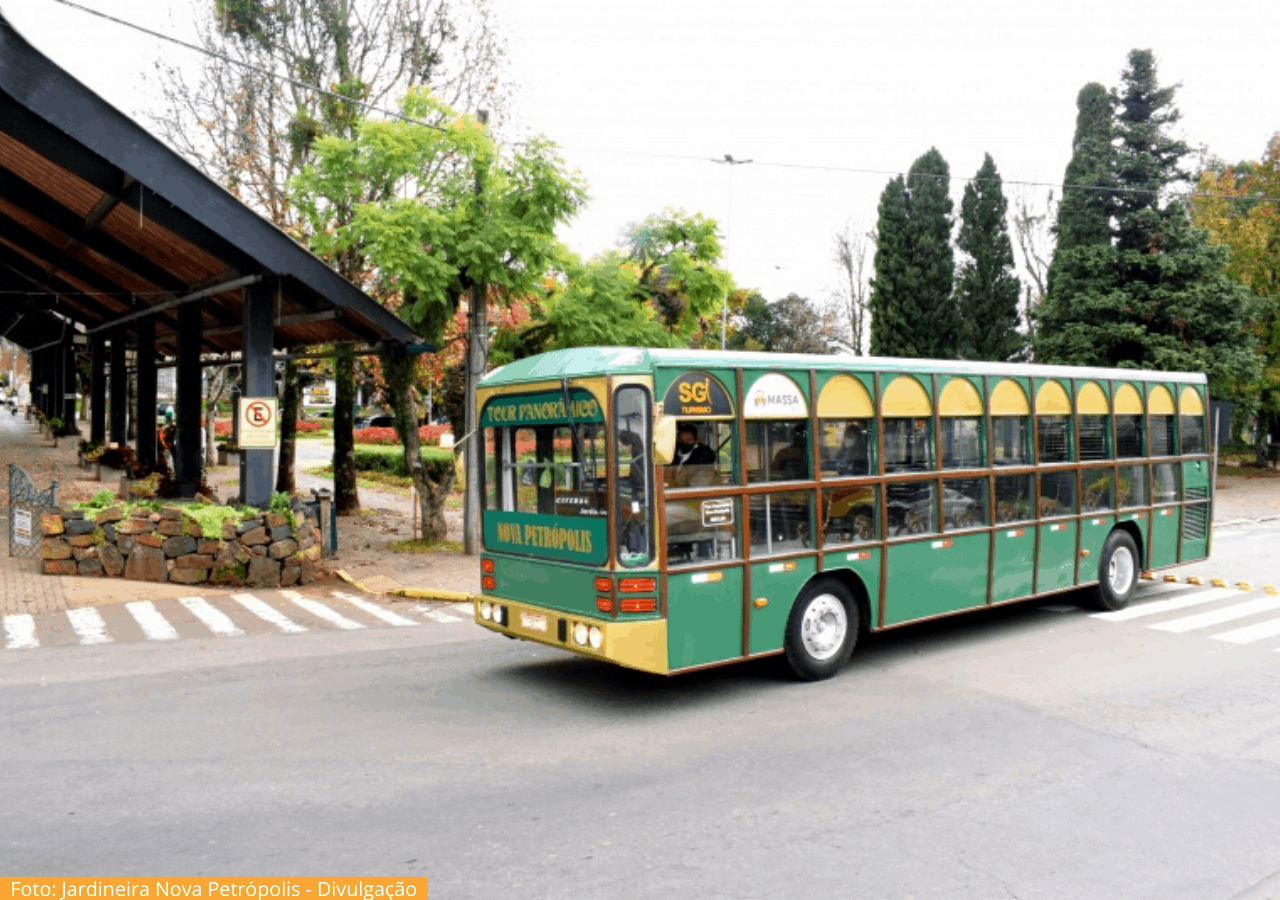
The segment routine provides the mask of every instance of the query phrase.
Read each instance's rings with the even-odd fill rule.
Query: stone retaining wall
[[[320,528],[315,516],[304,507],[292,510],[293,524],[288,516],[269,512],[223,523],[220,535],[202,535],[200,525],[178,507],[162,508],[159,513],[140,507],[126,517],[123,507],[113,507],[87,517],[84,511],[68,510],[42,516],[41,568],[45,574],[120,577],[143,581],[266,587],[284,587],[312,582],[321,571]]]

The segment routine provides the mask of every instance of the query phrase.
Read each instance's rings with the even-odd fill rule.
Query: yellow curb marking
[[[453,602],[472,602],[475,596],[471,593],[446,589],[426,588],[402,588],[388,592],[395,596],[418,599],[430,599]]]
[[[366,593],[377,594],[381,592],[371,590],[361,583],[355,580],[347,573],[343,569],[339,569],[335,572],[341,579],[353,585]]]

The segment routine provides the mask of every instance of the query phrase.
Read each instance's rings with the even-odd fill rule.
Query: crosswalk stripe
[[[296,591],[282,590],[281,594],[301,608],[343,630],[353,630],[362,629],[366,626],[344,616],[321,603],[304,597]]]
[[[474,615],[474,604],[467,602],[457,603],[452,605],[452,608],[458,611],[470,615]]]
[[[425,616],[435,621],[443,623],[456,623],[464,620],[441,610],[419,604],[414,607]]]
[[[1243,644],[1280,635],[1280,618],[1211,636],[1215,640],[1238,644]]]
[[[214,607],[202,597],[179,598],[179,602],[215,634],[221,636],[239,636],[245,634],[226,614]]]
[[[299,633],[308,632],[308,628],[294,621],[252,594],[235,594],[231,597],[248,611],[278,628],[283,632],[290,633]]]
[[[397,627],[418,626],[419,622],[412,620],[358,597],[343,592],[333,591],[334,595],[367,613],[387,623]]]
[[[1230,596],[1240,597],[1241,592],[1235,589],[1211,588],[1181,596],[1144,603],[1113,612],[1095,613],[1091,617],[1108,621],[1124,621],[1173,611],[1215,601]]]
[[[11,614],[3,617],[3,629],[6,636],[6,649],[26,649],[37,648],[41,645],[36,637],[34,617],[30,614]]]
[[[94,644],[110,643],[114,640],[107,634],[104,620],[97,610],[91,607],[66,610],[66,615],[81,644],[87,645]]]
[[[1258,599],[1203,613],[1151,626],[1151,628],[1172,633],[1181,633],[1226,622],[1256,614],[1280,609],[1280,596],[1265,596]]]
[[[179,636],[177,632],[173,627],[156,608],[152,601],[134,601],[124,604],[127,610],[142,629],[147,638],[153,640],[176,640]]]

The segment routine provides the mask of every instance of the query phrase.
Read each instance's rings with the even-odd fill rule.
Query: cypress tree
[[[1225,383],[1240,383],[1257,370],[1256,340],[1245,328],[1254,307],[1250,292],[1224,275],[1226,249],[1212,244],[1204,230],[1193,227],[1181,203],[1161,203],[1160,192],[1185,176],[1178,167],[1187,145],[1168,136],[1165,129],[1179,118],[1173,103],[1175,88],[1159,88],[1151,51],[1132,50],[1120,90],[1111,97],[1117,111],[1112,127],[1120,139],[1111,159],[1116,194],[1108,206],[1115,218],[1106,242],[1072,242],[1087,231],[1072,231],[1075,219],[1066,223],[1067,246],[1059,245],[1052,264],[1049,298],[1037,313],[1037,359],[1044,362],[1083,365],[1132,366],[1162,370],[1206,371],[1215,392]]]
[[[954,263],[951,238],[953,204],[949,196],[949,167],[939,152],[932,148],[914,162],[905,181],[901,176],[890,181],[881,196],[874,275],[868,307],[872,317],[870,350],[873,355],[930,358],[955,358],[959,317],[952,292]]]
[[[1109,189],[1114,185],[1115,153],[1113,149],[1112,102],[1107,90],[1099,83],[1089,83],[1078,93],[1076,130],[1073,140],[1073,155],[1065,171],[1063,191],[1056,224],[1057,248],[1061,250],[1084,245],[1109,244],[1111,239],[1110,218],[1113,194]]]
[[[1007,202],[1002,189],[1002,180],[991,156],[987,153],[974,181],[966,186],[962,201],[958,248],[969,257],[961,268],[956,289],[957,306],[960,325],[960,354],[963,358],[993,361],[1011,360],[1020,355],[1026,342],[1018,331],[1020,284],[1014,272],[1015,262],[1006,224]]]

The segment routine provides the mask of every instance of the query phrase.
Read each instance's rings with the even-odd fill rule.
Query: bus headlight
[[[602,629],[598,626],[592,626],[589,630],[588,636],[590,645],[594,650],[599,650],[602,645]]]
[[[588,640],[588,627],[583,623],[575,623],[573,631],[573,636],[576,643],[580,645],[586,645]]]
[[[481,616],[484,620],[488,621],[492,620],[493,614],[493,606],[494,605],[487,601],[481,604]]]

